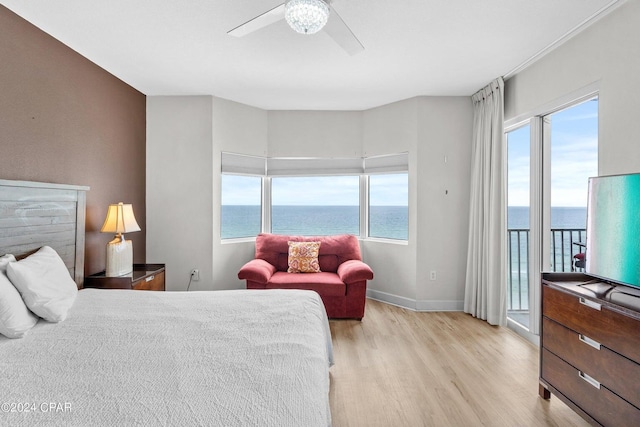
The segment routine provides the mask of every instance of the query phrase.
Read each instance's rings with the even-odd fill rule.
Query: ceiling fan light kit
[[[307,34],[313,34],[319,31],[323,31],[332,39],[349,55],[354,55],[363,51],[364,47],[339,14],[332,6],[332,0],[289,0],[258,15],[228,31],[229,36],[242,37],[285,19],[291,28],[298,33]]]
[[[285,4],[285,18],[290,27],[300,34],[314,34],[323,28],[327,23],[330,11],[329,7],[325,1],[321,0],[288,0]]]

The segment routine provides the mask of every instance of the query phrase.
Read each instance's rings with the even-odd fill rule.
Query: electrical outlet
[[[430,271],[430,279],[431,281],[435,281],[437,277],[436,271],[435,270],[431,270],[433,271]]]
[[[193,269],[191,272],[191,277],[193,281],[198,281],[200,280],[199,271],[198,269]]]

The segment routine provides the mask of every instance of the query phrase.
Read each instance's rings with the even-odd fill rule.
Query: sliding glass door
[[[522,328],[534,334],[538,333],[540,317],[540,271],[554,271],[559,272],[580,271],[581,265],[579,261],[585,244],[586,210],[588,178],[598,175],[598,97],[593,96],[543,115],[533,117],[520,126],[507,131],[508,168],[507,191],[508,263],[508,319]]]
[[[507,260],[508,275],[507,306],[508,318],[529,329],[529,281],[528,276],[529,254],[530,186],[530,166],[531,162],[530,151],[530,125],[528,124],[507,133],[508,168],[507,215],[508,261]]]

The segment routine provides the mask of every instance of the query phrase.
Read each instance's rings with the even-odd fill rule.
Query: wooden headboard
[[[84,259],[86,192],[90,187],[22,181],[0,180],[0,255],[13,253],[16,257],[31,253],[43,246],[50,246],[58,252],[78,286],[81,287],[84,279]]]

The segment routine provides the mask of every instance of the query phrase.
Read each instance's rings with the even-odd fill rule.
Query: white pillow
[[[0,334],[10,338],[21,338],[37,323],[38,318],[31,312],[27,308],[19,293],[10,281],[6,275],[7,265],[11,262],[16,262],[14,255],[5,255],[0,258]]]
[[[11,263],[7,267],[8,276],[21,295],[27,307],[37,315],[51,322],[60,322],[66,318],[68,310],[73,304],[77,295],[77,287],[64,263],[55,250],[45,245],[37,252],[20,261]]]

